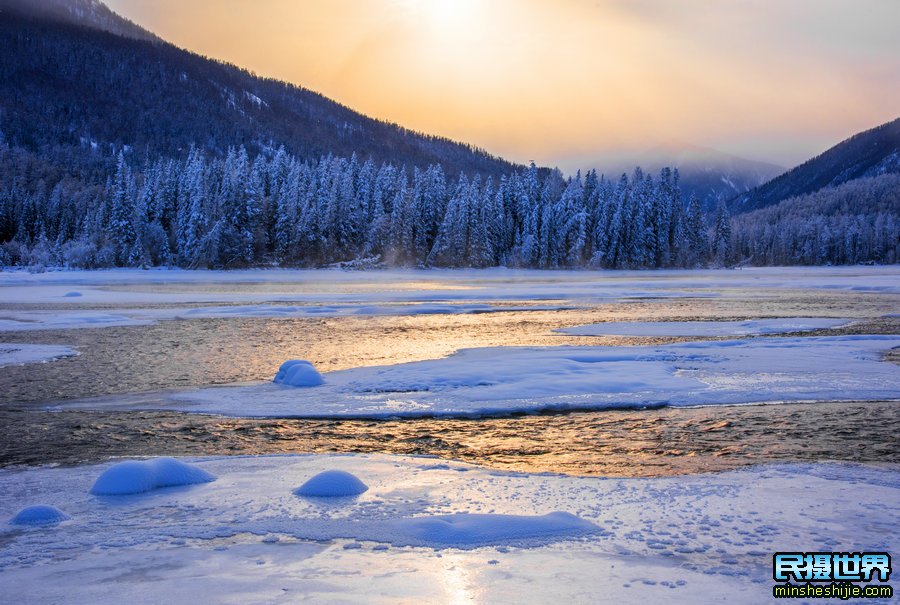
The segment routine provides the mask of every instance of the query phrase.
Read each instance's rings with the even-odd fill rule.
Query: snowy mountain
[[[734,198],[768,181],[783,172],[784,168],[768,163],[750,160],[712,149],[678,142],[662,144],[644,152],[599,162],[604,173],[613,175],[631,171],[636,166],[640,166],[646,172],[657,173],[664,167],[677,167],[680,174],[680,188],[686,200],[696,195],[705,209],[714,209],[719,202]]]
[[[284,82],[261,78],[245,70],[176,48],[115,14],[97,0],[0,0],[0,139],[10,145],[34,150],[44,159],[71,167],[73,162],[87,162],[77,150],[88,148],[111,154],[122,148],[135,150],[144,155],[183,156],[192,146],[219,157],[230,147],[243,145],[251,154],[281,146],[303,159],[328,155],[371,157],[376,161],[419,167],[440,163],[453,176],[461,171],[494,175],[512,172],[514,165],[468,145],[407,130],[399,126],[366,117],[319,94]]]
[[[827,187],[834,187],[859,178],[875,177],[883,174],[900,173],[900,118],[855,135],[791,170],[737,198],[730,205],[733,212],[745,212],[772,205],[786,199],[815,192]]]
[[[738,223],[720,202],[761,183],[781,169],[701,148],[670,144],[630,158],[622,169],[602,165],[607,179],[594,170],[567,178],[559,171],[517,166],[471,146],[370,119],[316,93],[181,50],[119,17],[95,0],[0,0],[0,265],[39,267],[183,266],[192,268],[247,267],[265,265],[317,267],[335,264],[462,267],[518,266],[551,269],[588,266],[616,269],[716,266],[744,263],[896,262],[896,208],[893,202],[873,207],[864,220],[851,214],[876,192],[890,191],[891,181],[844,189],[839,206],[850,210],[834,217],[831,198],[808,201],[804,207],[822,218],[812,222],[787,212]],[[862,176],[899,170],[896,121],[851,140],[748,194],[747,200],[776,187],[776,200]],[[783,249],[773,257],[746,244],[777,232]],[[813,250],[807,227],[825,225]],[[675,163],[681,175],[660,167]],[[746,200],[737,212],[753,208]]]
[[[83,25],[122,36],[144,40],[160,40],[157,36],[134,23],[116,14],[104,4],[98,0],[0,0],[0,12],[7,11],[32,15],[40,18],[53,19]]]
[[[775,204],[736,215],[732,223],[732,257],[736,262],[758,265],[797,265],[872,263],[896,263],[900,258],[900,241],[897,236],[900,231],[900,174],[882,174],[855,179],[834,187],[826,187],[813,193],[789,198]]]

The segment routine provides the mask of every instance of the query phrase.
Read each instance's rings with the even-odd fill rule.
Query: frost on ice
[[[330,470],[319,473],[307,481],[294,492],[297,496],[308,497],[347,497],[359,495],[367,491],[368,487],[358,478],[349,472],[338,470]]]
[[[29,502],[66,502],[65,511],[77,520],[45,533],[0,523],[0,594],[10,603],[121,603],[123,595],[144,595],[144,601],[175,603],[240,602],[466,602],[673,603],[724,602],[736,605],[762,603],[771,592],[771,556],[776,550],[896,552],[900,541],[890,522],[900,514],[900,474],[896,469],[847,464],[801,464],[765,465],[722,473],[639,479],[526,475],[413,457],[370,455],[208,457],[191,462],[221,478],[203,489],[165,490],[146,497],[105,500],[89,496],[84,489],[97,474],[97,466],[0,470],[0,518],[8,518]],[[347,470],[370,479],[370,490],[336,509],[291,495],[299,480],[325,470]]]
[[[310,362],[303,360],[288,360],[281,365],[273,381],[275,383],[295,387],[310,387],[322,385],[324,381],[321,375]]]
[[[66,357],[77,355],[77,351],[66,346],[11,343],[0,343],[0,367],[12,365],[21,365],[30,363],[54,361]]]
[[[17,525],[26,525],[30,526],[58,524],[71,518],[56,507],[48,505],[34,505],[21,510],[10,520],[10,524]]]
[[[127,461],[119,463],[108,469],[97,479],[90,491],[93,495],[124,495],[141,493],[160,488],[211,482],[215,480],[215,476],[200,468],[172,458],[158,458],[144,461]]]
[[[0,318],[0,331],[11,331],[64,330],[72,329],[118,327],[146,325],[153,322],[149,320],[136,318],[118,313],[109,313],[101,311],[72,311],[57,310],[53,311],[12,311],[5,313],[3,318]]]
[[[673,322],[608,322],[558,329],[557,332],[578,336],[684,336],[688,337],[699,336],[748,336],[810,331],[833,328],[848,324],[851,320],[845,319],[819,318],[776,318],[740,321],[695,321]]]

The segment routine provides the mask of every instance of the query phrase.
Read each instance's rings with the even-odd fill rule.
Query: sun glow
[[[649,0],[256,0],[106,0],[114,9],[180,46],[310,88],[364,113],[418,130],[469,142],[516,161],[555,165],[568,169],[599,165],[607,154],[643,151],[666,141],[679,141],[791,165],[852,133],[896,117],[900,88],[900,41],[895,30],[900,4],[895,0],[815,0],[736,2]]]
[[[474,18],[478,4],[477,0],[397,0],[406,15],[417,20],[426,21],[430,27],[437,29],[446,29],[464,26],[470,19]]]

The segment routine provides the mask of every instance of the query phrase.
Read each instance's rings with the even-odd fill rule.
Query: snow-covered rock
[[[367,491],[368,487],[354,475],[348,472],[339,470],[329,470],[317,474],[294,491],[296,495],[304,497],[347,497],[359,495]]]
[[[303,360],[288,360],[281,365],[273,381],[275,383],[295,387],[310,387],[322,385],[324,381],[321,375],[310,362]]]
[[[215,476],[198,467],[170,458],[157,458],[144,461],[127,461],[119,463],[103,472],[91,488],[90,493],[96,495],[122,495],[142,493],[160,488],[211,482],[215,480]]]
[[[32,526],[57,524],[71,518],[59,509],[53,506],[47,505],[34,505],[21,510],[10,520],[10,524],[17,525],[27,525]]]

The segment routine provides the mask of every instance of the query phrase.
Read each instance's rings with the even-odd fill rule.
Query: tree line
[[[775,205],[737,216],[734,225],[730,258],[756,265],[797,265],[852,264],[870,262],[897,263],[900,259],[900,174],[885,174],[875,177],[858,179],[810,194],[787,199]]]
[[[592,171],[567,178],[558,171],[539,170],[534,166],[498,178],[461,175],[451,179],[437,163],[422,169],[331,155],[307,162],[280,148],[251,157],[243,147],[230,148],[223,157],[210,156],[195,147],[182,159],[161,158],[132,167],[127,151],[119,150],[108,177],[91,179],[53,171],[42,173],[32,156],[0,144],[0,163],[6,170],[0,189],[0,264],[81,268],[159,266],[194,268],[231,268],[255,266],[317,267],[362,259],[391,266],[477,267],[502,266],[540,268],[592,267],[618,269],[720,266],[735,264],[801,264],[897,261],[897,175],[857,182],[732,219],[724,204],[708,215],[695,198],[686,203],[680,190],[678,171],[666,168],[654,176],[639,169],[611,180]],[[870,212],[853,214],[852,209],[860,199],[880,199]]]
[[[639,170],[612,181],[592,171],[566,178],[558,171],[540,171],[534,166],[498,178],[464,175],[451,179],[437,163],[421,170],[347,157],[328,156],[305,162],[282,149],[250,157],[244,148],[232,148],[220,159],[193,148],[183,160],[158,158],[141,170],[132,167],[124,150],[118,153],[115,171],[103,183],[85,186],[81,180],[62,177],[57,182],[28,187],[34,176],[27,161],[0,189],[0,239],[4,264],[85,267],[173,265],[192,268],[223,268],[261,265],[314,266],[373,257],[395,266],[483,267],[499,265],[544,268],[593,266],[608,268],[693,267],[712,262],[725,263],[730,241],[730,223],[724,209],[711,230],[698,201],[682,203],[677,170],[665,169],[655,176]],[[16,163],[0,157],[0,162],[13,167]]]

